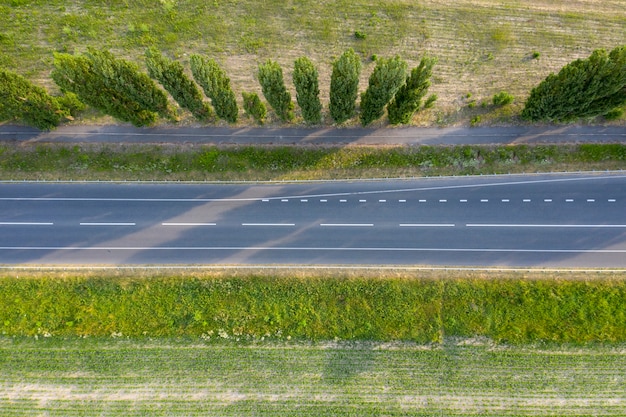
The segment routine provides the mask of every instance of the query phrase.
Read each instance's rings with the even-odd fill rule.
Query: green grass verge
[[[17,144],[4,142],[0,147],[0,179],[7,180],[41,179],[82,180],[281,180],[426,176],[431,175],[468,175],[531,172],[602,170],[626,169],[626,144],[539,145],[489,146],[472,145],[464,146],[330,147],[229,146],[223,147],[210,146],[176,145],[163,146],[118,144],[114,145]]]
[[[270,274],[214,273],[137,277],[118,275],[85,275],[0,277],[0,334],[38,336],[92,336],[173,337],[184,336],[235,340],[248,343],[264,340],[343,340],[410,341],[422,343],[443,343],[450,337],[485,337],[495,341],[517,344],[541,342],[575,343],[626,342],[626,280],[623,274],[610,273],[591,280],[586,273],[543,275],[539,273],[448,273],[443,280],[434,273],[421,272],[381,278],[371,273],[343,273],[335,276],[275,272]]]
[[[610,49],[624,43],[624,15],[622,2],[572,2],[564,0],[543,0],[523,3],[495,0],[472,1],[400,0],[374,2],[362,0],[324,0],[312,2],[276,0],[214,0],[141,0],[125,1],[1,0],[0,5],[0,66],[17,71],[41,85],[51,86],[52,53],[56,51],[84,51],[87,47],[106,48],[143,66],[143,55],[147,47],[154,46],[180,61],[189,70],[189,56],[194,53],[205,54],[218,60],[230,77],[237,97],[244,91],[261,91],[254,75],[258,63],[271,59],[279,60],[289,81],[296,57],[307,56],[319,67],[321,97],[327,109],[331,62],[348,48],[353,48],[362,56],[365,66],[361,79],[360,91],[365,91],[369,74],[373,69],[372,55],[388,57],[398,54],[414,67],[424,53],[438,58],[431,89],[439,97],[435,108],[422,112],[414,120],[414,124],[466,124],[479,113],[484,123],[514,120],[524,99],[539,81],[574,59],[585,57],[598,48]],[[516,96],[516,102],[507,108],[469,109],[462,98],[470,90],[478,102],[487,101],[498,91],[506,91]],[[355,31],[365,35],[364,39],[355,38]],[[288,82],[293,97],[295,93],[292,83]],[[99,121],[110,120],[91,115]]]
[[[74,339],[0,338],[0,407],[3,417],[28,417],[36,415],[55,417],[100,416],[141,417],[178,416],[300,416],[304,417],[401,416],[622,416],[626,414],[623,390],[626,380],[626,354],[623,347],[545,347],[539,348],[496,346],[481,341],[461,340],[437,347],[411,344],[341,343],[311,344],[268,344],[251,347],[170,339],[150,340]]]

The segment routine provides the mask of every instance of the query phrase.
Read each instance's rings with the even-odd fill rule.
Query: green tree
[[[291,121],[294,117],[293,111],[294,107],[290,94],[285,87],[282,69],[278,63],[270,60],[264,64],[260,64],[258,68],[258,78],[261,85],[263,94],[267,101],[282,121]]]
[[[333,63],[333,68],[331,76],[329,112],[332,118],[336,123],[342,123],[354,116],[358,91],[359,77],[362,65],[360,60],[352,48],[343,53],[339,59]]]
[[[0,120],[19,120],[30,126],[36,127],[43,130],[49,130],[57,127],[63,118],[69,116],[69,112],[62,107],[58,100],[50,95],[42,88],[35,85],[21,75],[15,73],[4,69],[0,69]]]
[[[614,49],[609,53],[602,49],[594,51],[589,58],[576,60],[563,67],[558,74],[551,74],[536,87],[532,91],[521,114],[522,118],[532,121],[554,121],[565,122],[587,117],[593,117],[604,114],[626,103],[626,45]]]
[[[118,92],[139,104],[139,106],[149,111],[154,112],[165,118],[173,118],[174,114],[168,105],[168,101],[166,95],[147,74],[140,72],[139,67],[135,64],[129,61],[123,59],[117,58],[108,51],[104,50],[89,49],[87,56],[93,64],[93,68],[98,76],[101,77],[105,86]]]
[[[174,116],[167,104],[167,97],[147,75],[139,72],[137,66],[126,61],[115,59],[113,55],[105,51],[90,50],[84,55],[73,55],[61,53],[54,53],[54,69],[52,73],[52,78],[62,90],[71,92],[77,95],[81,101],[110,115],[120,120],[130,122],[137,126],[143,126],[153,124],[159,115],[170,118]]]
[[[243,102],[244,109],[246,113],[254,118],[258,123],[263,124],[267,113],[266,105],[260,100],[259,96],[255,93],[250,93],[242,92]]]
[[[319,98],[318,71],[310,60],[304,56],[296,59],[294,67],[293,80],[296,90],[296,98],[299,106],[301,107],[304,120],[309,123],[315,124],[321,122],[321,112],[322,106]]]
[[[426,94],[431,84],[430,80],[433,68],[437,61],[435,58],[423,57],[418,66],[413,69],[407,78],[404,85],[397,91],[394,97],[387,107],[389,120],[391,124],[405,124],[409,123],[414,113],[418,111],[421,105],[421,101]],[[433,101],[437,99],[435,95]]]
[[[213,106],[218,117],[230,123],[235,123],[238,118],[238,108],[235,95],[231,87],[229,78],[224,70],[218,65],[216,61],[200,55],[195,54],[191,56],[191,68],[193,76],[196,81],[203,89],[206,96],[210,98]]]
[[[153,47],[146,50],[146,65],[150,76],[160,82],[163,87],[167,90],[180,106],[190,111],[198,120],[205,121],[211,118],[212,113],[210,105],[202,100],[202,94],[196,85],[184,72],[183,66],[178,62],[172,60],[162,55],[158,49]]]
[[[394,96],[400,87],[405,83],[405,79],[407,75],[407,63],[397,56],[390,59],[378,59],[374,70],[369,79],[369,84],[367,90],[362,94],[360,119],[363,126],[367,125],[383,116],[385,107]]]

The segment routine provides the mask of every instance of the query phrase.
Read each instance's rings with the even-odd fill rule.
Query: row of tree
[[[18,74],[0,68],[0,121],[17,119],[41,129],[51,129],[84,107],[84,103],[116,118],[140,126],[150,125],[160,117],[176,121],[176,112],[170,105],[166,93],[156,84],[155,79],[182,108],[187,110],[200,121],[207,121],[216,116],[230,123],[237,122],[239,111],[236,98],[227,75],[215,60],[199,55],[192,55],[190,61],[192,80],[180,63],[164,56],[154,47],[144,53],[148,74],[143,73],[136,64],[116,57],[108,51],[90,49],[82,55],[55,53],[52,77],[64,94],[59,97],[53,97]],[[596,50],[589,58],[577,60],[567,65],[557,74],[551,74],[530,93],[521,115],[524,119],[535,121],[568,121],[605,114],[626,104],[626,45],[610,51]],[[361,94],[359,118],[364,127],[382,117],[386,109],[390,124],[406,124],[422,106],[429,107],[437,97],[433,94],[423,105],[436,59],[425,56],[409,74],[407,63],[398,57],[388,59],[377,59],[366,90]],[[362,66],[359,56],[351,49],[342,54],[332,65],[329,113],[334,122],[340,124],[355,116],[359,79]],[[307,57],[295,60],[293,76],[297,102],[307,123],[316,124],[322,121],[322,112],[317,68]],[[258,67],[257,75],[264,97],[281,120],[289,121],[294,119],[294,104],[285,83],[279,63],[269,60]],[[256,93],[242,92],[244,112],[262,123],[268,110]],[[210,100],[206,102],[198,85]]]

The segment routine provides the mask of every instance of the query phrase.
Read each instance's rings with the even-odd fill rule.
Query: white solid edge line
[[[0,250],[44,250],[48,251],[53,250],[84,250],[89,251],[106,250],[133,251],[164,250],[177,251],[200,250],[206,251],[211,250],[227,251],[230,250],[240,251],[245,250],[249,251],[268,250],[299,251],[347,251],[396,252],[402,251],[407,252],[478,252],[523,253],[605,253],[609,254],[613,253],[618,254],[626,253],[626,249],[524,249],[502,248],[421,248],[399,247],[285,247],[243,246],[239,247],[235,246],[231,247],[88,247],[72,246],[68,247],[40,246],[35,247],[21,246],[13,247],[0,247]]]
[[[16,225],[35,226],[45,226],[54,225],[54,223],[50,222],[0,222],[0,225]]]
[[[161,224],[163,225],[161,226],[214,226],[217,224],[215,223],[193,223],[175,222],[166,222]]]
[[[466,227],[517,227],[540,228],[606,228],[626,228],[626,224],[466,224]]]
[[[82,222],[81,221],[80,226],[136,226],[136,223],[130,223],[110,222]]]
[[[455,227],[455,224],[415,224],[408,223],[404,224],[399,224],[400,227]]]

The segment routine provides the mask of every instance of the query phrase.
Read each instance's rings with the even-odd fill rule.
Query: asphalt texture
[[[626,128],[618,126],[605,127],[601,126],[584,126],[574,125],[537,127],[519,126],[512,127],[438,128],[379,128],[250,128],[206,127],[171,127],[137,128],[129,126],[62,126],[53,131],[43,132],[33,128],[5,125],[0,125],[0,141],[90,143],[169,143],[261,145],[386,145],[395,144],[418,145],[493,144],[583,143],[611,143],[626,142]]]
[[[0,183],[0,264],[81,264],[126,265],[147,264],[224,265],[229,264],[270,265],[406,265],[544,267],[626,267],[626,175],[622,173],[526,175],[417,179],[411,180],[318,182],[290,184],[156,184],[132,183]]]

